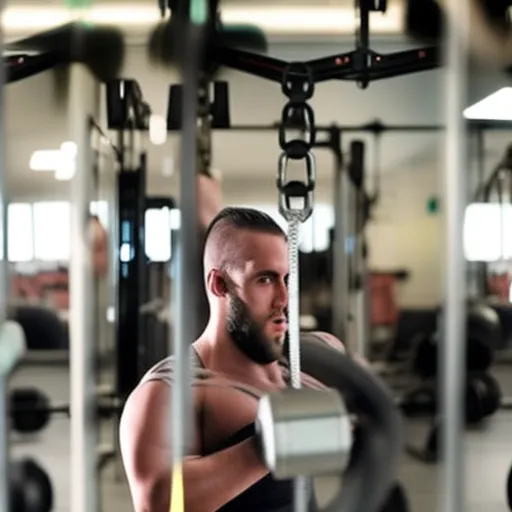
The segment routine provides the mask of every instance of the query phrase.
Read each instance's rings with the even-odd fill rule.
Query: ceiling
[[[27,168],[30,157],[34,150],[58,148],[62,142],[69,139],[66,111],[67,103],[62,97],[66,86],[65,73],[52,71],[8,86],[5,94],[6,108],[6,148],[9,191],[13,198],[40,197],[66,197],[69,183],[55,181],[51,173],[34,173]],[[315,111],[317,124],[337,123],[343,125],[366,123],[377,118],[388,124],[443,124],[443,73],[437,70],[375,82],[367,90],[361,90],[352,82],[330,82],[318,85],[311,103]],[[279,151],[276,132],[239,132],[234,131],[214,133],[213,165],[222,171],[225,190],[233,194],[275,194],[275,175]],[[230,81],[231,124],[271,124],[280,118],[285,101],[278,84],[237,72],[223,71],[221,77]],[[383,172],[440,168],[444,137],[442,133],[388,133],[383,136],[378,161]],[[123,77],[137,79],[155,114],[166,116],[169,85],[179,80],[173,71],[157,68],[150,64],[143,41],[131,41],[122,72]],[[353,50],[350,34],[345,32],[338,35],[293,34],[293,41],[276,35],[270,38],[269,54],[285,60],[311,59]],[[179,151],[176,136],[171,136],[164,146],[153,146],[147,141],[150,193],[160,193],[164,190],[172,191],[179,168]],[[488,74],[472,78],[468,102],[479,99],[507,82],[505,77]],[[333,160],[327,151],[316,151],[319,189],[321,194],[331,194]],[[374,36],[372,48],[383,53],[393,52],[410,46],[401,33]],[[502,132],[488,137],[487,145],[489,162],[499,157],[512,134]],[[363,134],[347,134],[344,138],[345,149],[352,138],[362,136],[368,141],[368,166],[374,168],[376,163],[372,138]],[[315,4],[352,4],[352,0],[344,2],[323,0]],[[298,5],[307,1],[287,0],[278,5]],[[241,5],[241,1],[225,0],[224,5]],[[171,178],[164,175],[171,167],[175,175]],[[265,2],[249,2],[254,7]],[[145,0],[137,5],[154,3]],[[46,1],[45,5],[62,3]]]

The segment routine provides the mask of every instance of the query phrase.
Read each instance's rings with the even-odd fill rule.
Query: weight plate
[[[48,398],[36,388],[22,388],[13,390],[10,394],[9,399],[9,405],[12,428],[16,431],[24,434],[38,432],[46,426],[50,418],[50,411],[49,413],[50,404]]]

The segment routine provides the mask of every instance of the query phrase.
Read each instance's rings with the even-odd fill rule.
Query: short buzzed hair
[[[233,234],[233,230],[244,230],[275,235],[287,239],[285,232],[270,215],[256,209],[241,207],[226,207],[219,212],[211,222],[206,230],[205,239],[205,258],[210,247],[217,253],[228,246]],[[225,257],[220,257],[219,266],[222,268],[227,262]]]

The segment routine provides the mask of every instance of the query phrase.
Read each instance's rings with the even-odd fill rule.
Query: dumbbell
[[[9,398],[9,409],[12,427],[15,431],[25,434],[38,432],[46,426],[52,416],[61,414],[70,418],[70,408],[69,404],[53,405],[45,394],[36,388],[20,388],[12,391]],[[116,413],[121,412],[124,406],[124,402],[111,394],[97,393],[97,415],[102,418],[107,418]]]
[[[501,390],[497,382],[491,375],[484,373],[477,373],[468,376],[468,383],[466,389],[466,420],[468,424],[472,424],[480,422],[486,417],[493,415],[500,406],[502,395]]]
[[[10,503],[9,512],[50,512],[53,507],[53,490],[51,481],[44,469],[31,459],[27,458],[20,461],[14,462],[10,464],[9,473],[9,493]]]

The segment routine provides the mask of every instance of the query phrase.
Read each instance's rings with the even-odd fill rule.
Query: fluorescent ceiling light
[[[507,121],[512,121],[512,87],[504,87],[476,103],[465,109],[463,114],[466,119],[490,120]]]
[[[71,10],[64,7],[51,6],[41,7],[39,5],[18,7],[10,6],[5,9],[2,18],[2,26],[9,36],[16,33],[43,30],[78,19],[97,24],[113,24],[120,27],[149,29],[161,20],[157,6],[124,5],[121,3],[96,5],[82,11]],[[230,5],[222,8],[222,17],[224,22],[232,24],[255,24],[268,33],[352,33],[357,24],[355,9],[351,7],[318,7],[290,6],[285,8],[269,6],[254,7]],[[403,15],[401,7],[393,5],[389,7],[386,13],[371,13],[371,30],[375,33],[397,33],[403,29]]]
[[[75,174],[76,170],[76,162],[73,160],[65,161],[67,160],[61,160],[60,164],[56,167],[54,176],[55,180],[60,181],[67,181],[72,179]]]
[[[60,181],[69,180],[73,177],[76,171],[76,163],[77,147],[74,142],[68,141],[61,144],[60,150],[39,150],[34,152],[31,157],[29,162],[29,166],[31,170],[39,172],[55,172],[55,179]]]
[[[60,150],[36,150],[32,155],[29,162],[29,166],[32,171],[41,172],[53,172],[60,159],[61,154]]]
[[[309,7],[305,6],[297,7],[278,7],[266,6],[264,7],[230,7],[222,10],[222,18],[225,23],[250,23],[259,27],[264,31],[270,33],[337,33],[348,32],[352,33],[358,24],[354,7]],[[394,33],[402,30],[402,10],[395,6],[389,8],[386,14],[375,13],[370,16],[370,24],[372,32],[387,33]]]

